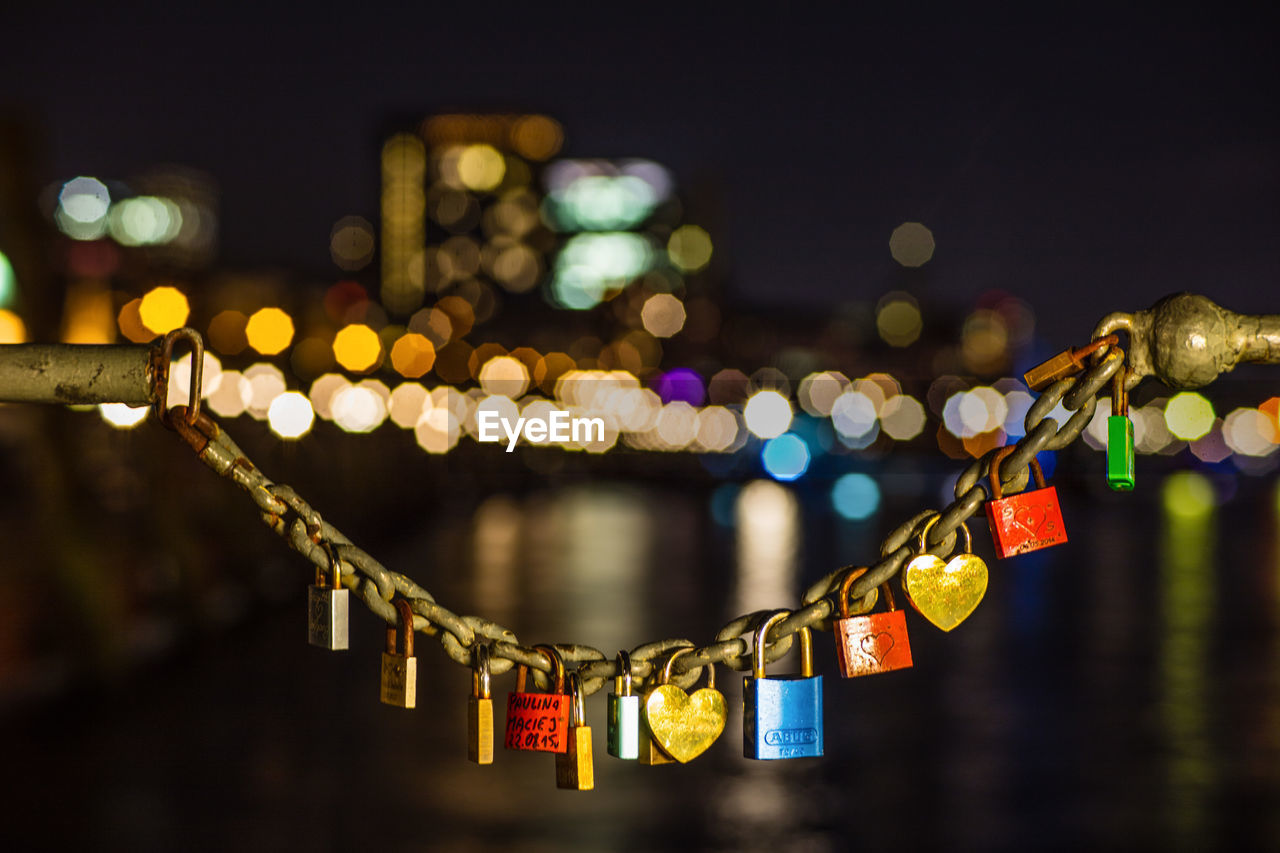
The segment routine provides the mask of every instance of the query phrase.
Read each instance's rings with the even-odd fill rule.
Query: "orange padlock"
[[[1047,486],[1038,461],[1032,456],[1030,467],[1037,488],[1006,497],[1002,495],[999,472],[1000,462],[1015,449],[1012,445],[996,451],[990,463],[991,498],[985,506],[998,557],[1008,557],[1064,543],[1067,538],[1055,487]]]
[[[888,582],[880,587],[889,607],[889,611],[855,616],[850,616],[848,595],[853,581],[866,572],[867,568],[860,568],[851,572],[842,583],[838,595],[841,616],[833,622],[838,662],[843,677],[853,677],[913,667],[913,663],[904,611],[897,609]]]
[[[504,745],[509,749],[565,753],[568,748],[568,730],[572,697],[565,693],[565,674],[562,657],[553,646],[538,645],[533,648],[543,654],[552,665],[554,673],[554,693],[525,692],[527,667],[522,664],[518,666],[516,691],[508,695],[506,730]]]

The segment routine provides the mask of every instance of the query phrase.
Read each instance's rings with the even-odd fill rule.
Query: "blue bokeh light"
[[[875,514],[879,509],[881,501],[881,491],[874,478],[862,473],[849,473],[838,478],[832,486],[831,499],[833,507],[841,517],[851,520],[864,520]]]
[[[797,479],[807,471],[811,458],[809,447],[803,439],[792,433],[787,433],[767,441],[761,453],[762,464],[769,475],[779,481],[789,481]]]

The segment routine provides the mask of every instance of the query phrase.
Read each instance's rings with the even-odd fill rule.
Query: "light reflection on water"
[[[746,485],[739,491],[735,506],[737,580],[727,619],[745,613],[788,606],[797,598],[796,581],[799,544],[799,507],[795,494],[787,487],[769,480],[757,480]]]
[[[419,708],[410,713],[380,706],[375,696],[382,629],[368,613],[353,614],[351,652],[330,655],[299,643],[300,608],[224,639],[218,651],[129,695],[128,712],[60,720],[56,729],[10,761],[14,778],[38,778],[72,762],[80,771],[57,779],[64,800],[86,804],[99,829],[121,829],[107,804],[125,796],[149,805],[152,850],[177,841],[155,827],[195,827],[217,848],[250,822],[263,838],[305,840],[312,847],[526,851],[699,849],[728,850],[958,849],[1211,847],[1230,841],[1250,850],[1275,842],[1280,798],[1280,492],[1256,489],[1209,513],[1168,515],[1156,482],[1122,499],[1061,490],[1070,543],[1038,554],[998,562],[980,523],[972,528],[976,549],[991,567],[991,588],[970,621],[945,635],[908,613],[915,669],[845,682],[834,674],[831,635],[815,634],[816,665],[826,677],[826,758],[789,762],[749,762],[741,750],[741,674],[719,668],[716,682],[729,701],[730,724],[713,748],[687,766],[644,767],[606,755],[603,693],[588,698],[598,788],[589,794],[555,790],[553,758],[498,750],[492,768],[467,763],[463,741],[469,676],[425,637],[419,641]],[[707,642],[726,617],[756,609],[794,605],[804,578],[870,553],[848,554],[846,530],[813,524],[802,488],[759,482],[742,488],[731,533],[712,521],[709,490],[593,483],[490,498],[369,550],[407,571],[456,612],[480,614],[513,628],[524,642],[579,641],[611,652],[667,635]],[[498,738],[511,675],[493,683]],[[778,673],[797,669],[794,653],[776,664]],[[175,785],[195,766],[203,783]],[[19,814],[20,798],[1,817]]]
[[[1210,483],[1200,474],[1180,472],[1166,479],[1162,487],[1164,510],[1160,550],[1162,639],[1160,658],[1162,719],[1167,748],[1169,797],[1164,805],[1172,842],[1175,849],[1205,850],[1212,835],[1207,805],[1215,791],[1217,774],[1208,732],[1210,685],[1207,642],[1212,635],[1212,623],[1216,605],[1214,583],[1217,573],[1213,552],[1216,544],[1216,515]]]

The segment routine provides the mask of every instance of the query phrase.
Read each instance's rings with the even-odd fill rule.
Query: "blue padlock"
[[[822,677],[813,675],[812,646],[811,636],[808,627],[799,630],[801,653],[801,674],[778,677],[765,677],[764,648],[769,629],[789,615],[789,611],[781,610],[764,620],[756,631],[752,651],[753,675],[744,679],[744,755],[748,758],[764,760],[822,756],[824,735]]]

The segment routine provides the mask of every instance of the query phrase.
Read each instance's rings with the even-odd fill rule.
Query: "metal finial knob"
[[[1181,293],[1165,297],[1149,309],[1131,314],[1117,312],[1105,316],[1095,328],[1094,338],[1125,330],[1129,336],[1128,358],[1132,372],[1126,384],[1131,388],[1147,375],[1154,375],[1170,388],[1176,390],[1195,389],[1211,383],[1219,374],[1229,371],[1242,361],[1280,363],[1280,315],[1243,315],[1227,310],[1201,294]]]

